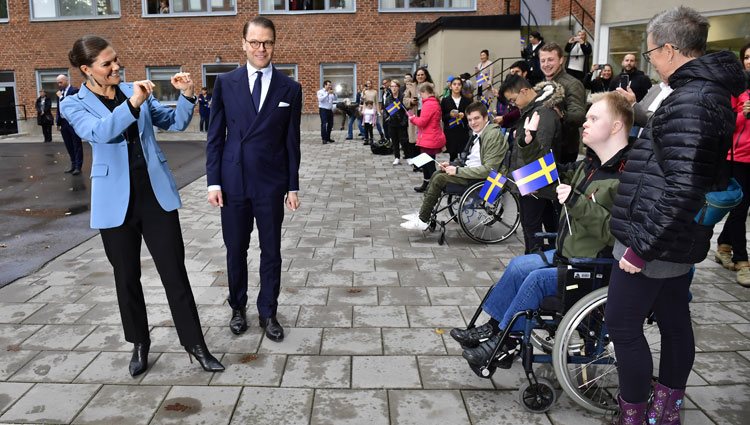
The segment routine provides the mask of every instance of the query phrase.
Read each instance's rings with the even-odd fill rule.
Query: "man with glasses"
[[[646,94],[653,84],[645,73],[637,68],[637,58],[635,54],[629,53],[624,56],[622,63],[622,70],[619,75],[611,79],[610,86],[610,91],[616,90],[619,86],[625,90],[629,87],[635,93],[636,101],[640,101]],[[650,52],[646,52],[643,56],[647,62]]]
[[[281,272],[281,228],[284,215],[283,205],[294,212],[299,206],[300,125],[302,102],[301,85],[270,65],[275,45],[276,34],[273,22],[265,17],[256,17],[246,23],[243,32],[242,47],[247,57],[247,65],[218,76],[214,87],[207,140],[207,169],[208,201],[212,206],[220,207],[223,237],[227,252],[228,301],[233,313],[228,327],[236,336],[247,330],[246,308],[248,283],[247,253],[254,220],[257,225],[260,250],[260,288],[257,299],[258,318],[267,338],[277,342],[284,339],[284,331],[276,318]]]

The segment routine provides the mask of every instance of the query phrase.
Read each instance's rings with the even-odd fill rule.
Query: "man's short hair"
[[[475,101],[468,105],[465,110],[465,115],[467,116],[475,112],[479,112],[482,116],[486,118],[488,115],[488,110],[486,106],[480,101]]]
[[[550,52],[556,52],[558,56],[559,57],[563,59],[564,55],[562,47],[558,44],[554,42],[549,42],[551,43],[547,43],[541,47],[541,51]]]
[[[269,19],[265,17],[261,16],[257,16],[252,19],[246,22],[243,28],[243,38],[245,38],[250,25],[254,25],[272,30],[274,42],[276,38],[276,32],[274,23]]]
[[[648,23],[646,32],[651,35],[653,43],[657,46],[662,46],[666,43],[672,44],[680,50],[682,54],[688,57],[699,57],[705,54],[708,30],[710,25],[707,19],[692,8],[679,6],[656,14]]]
[[[509,68],[510,69],[514,68],[518,68],[523,72],[529,72],[530,69],[528,64],[525,60],[521,60],[513,63]]]
[[[331,80],[324,80],[323,85],[324,86],[328,84],[332,84]]]
[[[615,91],[598,93],[592,95],[592,104],[602,101],[606,103],[609,111],[612,115],[623,122],[624,130],[626,134],[629,134],[634,122],[634,111],[629,101],[621,94]]]
[[[522,89],[527,88],[532,88],[531,83],[525,78],[519,75],[509,75],[503,82],[498,90],[499,93],[502,98],[505,99],[505,92],[519,93]]]

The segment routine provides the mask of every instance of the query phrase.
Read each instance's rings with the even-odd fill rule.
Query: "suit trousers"
[[[67,151],[70,157],[72,167],[76,169],[81,169],[83,160],[83,153],[82,142],[79,136],[75,132],[72,126],[66,122],[61,125],[61,134]]]
[[[126,342],[139,343],[150,341],[146,307],[141,282],[141,266],[140,262],[141,240],[143,239],[153,259],[166,293],[172,316],[182,346],[190,346],[204,343],[199,316],[184,263],[184,247],[178,214],[176,210],[168,212],[163,210],[156,199],[146,170],[133,170],[131,175],[130,201],[123,225],[113,228],[101,229],[100,232],[107,257],[113,267],[118,301]]]
[[[332,110],[323,108],[319,108],[319,111],[321,123],[321,137],[323,141],[327,141],[331,140],[331,133],[334,125],[333,112]]]
[[[284,194],[275,194],[252,198],[241,196],[234,196],[224,193],[223,197],[224,205],[221,209],[222,230],[224,242],[227,250],[227,261],[229,292],[229,304],[234,309],[245,308],[247,303],[248,277],[247,254],[254,220],[257,225],[260,250],[260,288],[256,302],[260,318],[265,319],[276,315],[280,288],[281,266],[281,231],[284,214],[283,208]]]

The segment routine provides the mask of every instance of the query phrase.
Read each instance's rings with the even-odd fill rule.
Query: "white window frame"
[[[146,66],[147,80],[154,81],[152,74],[153,71],[157,70],[161,71],[170,70],[169,73],[171,74],[183,71],[181,66]],[[177,104],[177,100],[180,98],[178,94],[178,99],[173,101],[157,99],[161,104],[173,106]],[[163,80],[156,80],[159,81],[165,81]]]
[[[234,65],[236,70],[240,65],[239,63],[231,62],[215,62],[213,63],[205,63],[201,64],[202,79],[202,83],[201,87],[206,87],[210,93],[213,89],[213,87],[207,85],[207,75],[221,75],[214,72],[207,72],[205,67],[221,65],[228,66]],[[196,92],[200,92],[200,87],[196,87]]]
[[[295,81],[299,81],[298,66],[297,64],[273,64],[274,67],[280,70],[293,70],[293,78]]]
[[[119,12],[115,14],[107,15],[90,15],[68,16],[59,16],[59,0],[54,0],[55,16],[53,17],[35,17],[33,4],[33,0],[29,0],[29,4],[30,22],[39,21],[60,21],[83,20],[119,19],[121,17],[122,9],[122,0],[118,0]],[[96,8],[96,0],[92,1],[92,8]],[[7,22],[1,20],[0,22]]]
[[[7,17],[4,18],[0,17],[0,23],[7,23],[9,22],[10,12],[10,8],[8,4],[8,0],[0,0],[0,2],[5,2],[5,10],[6,8]]]
[[[425,8],[415,7],[413,8],[409,6],[409,0],[404,0],[404,8],[386,8],[382,6],[382,0],[378,0],[378,13],[418,13],[441,12],[458,12],[477,11],[477,0],[470,0],[474,5],[467,8],[442,7],[444,8]]]
[[[69,70],[66,68],[53,68],[49,69],[39,69],[35,70],[36,85],[37,89],[35,99],[38,95],[38,94],[42,89],[42,75],[45,74],[54,75],[55,79],[58,75],[62,74],[67,76],[69,82],[70,80]],[[47,93],[52,101],[52,107],[57,108],[58,104],[58,100],[56,94],[57,90],[53,91],[55,92]]]
[[[237,4],[239,0],[234,0],[234,11],[220,11],[212,12],[214,11],[188,12],[172,12],[172,2],[169,3],[170,13],[166,14],[161,14],[157,13],[153,14],[148,14],[148,0],[141,0],[142,4],[142,18],[178,18],[185,17],[208,16],[237,16]],[[211,0],[206,0],[208,8],[211,9]]]
[[[288,10],[288,1],[285,1],[286,6],[286,10],[280,10],[262,11],[262,4],[263,0],[258,0],[258,5],[259,15],[272,15],[287,14],[294,15],[301,14],[299,15],[312,14],[352,14],[357,12],[357,0],[352,0],[352,9],[330,9],[330,0],[324,0],[326,9],[316,10]]]
[[[383,66],[396,66],[411,67],[411,72],[413,75],[416,70],[417,66],[416,67],[416,62],[412,61],[406,61],[402,62],[378,62],[378,79],[377,83],[380,88],[380,84],[384,78],[382,70]],[[399,76],[399,80],[403,83],[403,75]]]
[[[323,72],[325,68],[347,68],[351,67],[353,71],[353,76],[352,97],[350,98],[346,97],[342,98],[338,98],[338,101],[341,101],[345,99],[349,99],[353,102],[356,98],[357,90],[357,64],[353,62],[332,62],[328,63],[321,63],[319,69],[320,72],[319,75],[320,76],[318,89],[323,88],[323,82],[331,78],[324,78]]]

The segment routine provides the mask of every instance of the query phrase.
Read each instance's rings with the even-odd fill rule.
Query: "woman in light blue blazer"
[[[68,56],[71,64],[82,72],[85,82],[76,95],[66,97],[59,107],[79,136],[92,145],[91,191],[91,228],[99,229],[107,257],[113,267],[118,301],[126,340],[134,345],[129,371],[133,377],[147,371],[150,344],[149,328],[141,282],[140,260],[141,240],[145,241],[162,281],[180,341],[188,353],[191,361],[194,356],[206,371],[221,371],[225,368],[206,348],[197,310],[184,263],[184,248],[177,209],[182,205],[165,156],[155,140],[153,126],[168,130],[180,131],[185,129],[191,120],[195,101],[193,84],[188,73],[176,73],[171,80],[172,85],[183,92],[175,109],[161,105],[152,95],[154,84],[149,80],[137,81],[131,84],[121,83],[117,53],[106,39],[95,36],[85,36],[75,42]]]

